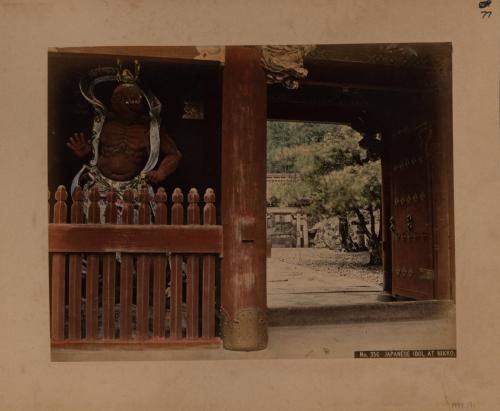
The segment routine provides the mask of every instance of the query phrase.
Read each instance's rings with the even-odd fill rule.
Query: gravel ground
[[[383,286],[383,273],[382,266],[368,266],[369,256],[369,252],[356,252],[348,253],[322,248],[272,248],[272,258],[285,262],[302,266],[318,271],[349,278],[354,278],[363,280],[379,286]]]

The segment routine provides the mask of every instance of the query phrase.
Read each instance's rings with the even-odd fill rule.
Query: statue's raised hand
[[[74,133],[74,135],[70,137],[68,142],[66,144],[73,152],[73,153],[80,158],[84,158],[88,156],[92,151],[90,142],[83,133]]]

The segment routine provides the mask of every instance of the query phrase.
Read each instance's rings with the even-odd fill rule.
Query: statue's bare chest
[[[148,125],[139,123],[140,124],[126,124],[112,120],[105,121],[105,123],[101,132],[100,140],[101,146],[112,148],[120,146],[120,147],[135,150],[146,150],[149,146],[149,129]]]

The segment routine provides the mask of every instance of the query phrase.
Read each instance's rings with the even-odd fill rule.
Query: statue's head
[[[141,91],[137,85],[130,83],[125,83],[117,86],[114,90],[111,99],[111,105],[112,111],[124,118],[135,118],[143,113],[144,108],[143,101],[143,97]]]

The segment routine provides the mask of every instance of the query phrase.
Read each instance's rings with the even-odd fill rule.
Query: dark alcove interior
[[[220,213],[221,105],[221,66],[216,62],[181,61],[150,58],[140,58],[140,83],[150,89],[162,103],[161,119],[163,127],[175,142],[183,157],[177,169],[162,185],[170,196],[175,187],[180,187],[183,191],[186,199],[189,189],[193,187],[198,189],[201,199],[206,188],[210,187],[214,189],[217,197],[216,203],[218,214]],[[98,67],[117,67],[117,60],[115,56],[90,55],[50,52],[48,59],[48,188],[53,194],[59,185],[65,185],[68,191],[74,176],[82,166],[81,160],[76,157],[65,144],[75,132],[90,132],[93,116],[93,108],[82,96],[79,89],[79,81],[91,70]],[[96,94],[109,108],[109,100],[115,83],[109,82],[96,85]],[[193,103],[199,108],[198,115],[186,115],[185,105]],[[134,69],[134,55],[127,58],[120,58],[124,68]]]

